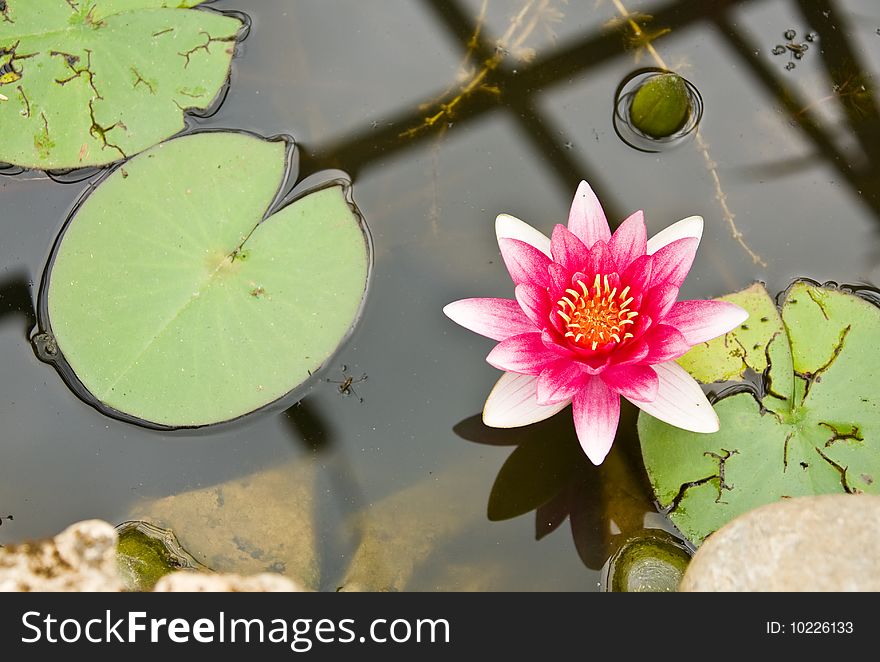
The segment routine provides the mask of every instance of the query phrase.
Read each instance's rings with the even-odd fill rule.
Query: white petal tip
[[[496,217],[495,228],[497,239],[515,239],[529,244],[549,256],[550,256],[550,239],[545,235],[535,228],[527,223],[517,218],[507,214],[501,214]]]
[[[482,416],[482,421],[486,426],[494,428],[507,429],[521,427],[528,424],[509,418],[507,418],[495,412],[488,412],[484,410]]]
[[[598,466],[602,464],[607,455],[609,451],[602,453],[590,452],[585,449],[585,453],[593,465]]]
[[[737,310],[732,313],[731,317],[734,324],[734,328],[740,325],[745,322],[749,318],[750,314],[744,309],[734,304],[730,305],[734,306]]]
[[[692,431],[699,433],[709,434],[718,432],[720,428],[720,422],[716,413],[715,413],[713,408],[711,411],[711,415],[707,415],[704,420],[695,421]]]
[[[661,248],[677,240],[685,238],[692,238],[701,239],[704,227],[704,220],[702,216],[694,215],[681,220],[665,228],[649,239],[647,243],[647,254],[651,255],[656,252]]]

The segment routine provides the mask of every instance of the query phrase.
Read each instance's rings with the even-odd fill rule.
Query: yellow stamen
[[[619,290],[619,284],[612,287],[612,280],[617,278],[617,274],[595,274],[590,288],[585,280],[577,280],[572,287],[566,289],[563,296],[557,301],[559,318],[564,321],[565,331],[564,336],[574,345],[595,351],[609,343],[620,344],[633,337],[633,333],[622,333],[626,325],[634,325],[633,319],[639,312],[628,309],[634,300],[634,296],[628,296],[631,290],[628,285]]]

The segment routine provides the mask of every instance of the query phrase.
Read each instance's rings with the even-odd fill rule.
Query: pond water
[[[74,521],[96,517],[116,523],[137,517],[173,528],[192,555],[218,570],[281,570],[323,591],[346,587],[404,590],[595,590],[602,585],[602,566],[627,538],[646,528],[674,529],[654,507],[635,436],[636,409],[624,407],[616,444],[602,467],[594,467],[582,456],[567,412],[530,428],[489,430],[478,419],[484,400],[500,373],[482,360],[494,344],[455,325],[440,312],[447,302],[473,296],[512,297],[513,288],[494,242],[494,217],[506,211],[546,231],[565,219],[578,180],[590,181],[613,223],[644,208],[650,235],[682,217],[700,213],[706,220],[703,242],[681,297],[712,298],[761,280],[775,293],[797,277],[880,285],[877,224],[880,219],[880,121],[873,81],[880,66],[880,8],[871,0],[624,1],[640,18],[658,56],[698,87],[704,104],[700,138],[656,154],[635,151],[616,136],[612,119],[615,89],[637,68],[658,64],[620,17],[619,2],[432,0],[357,1],[221,0],[213,7],[247,12],[253,25],[233,62],[230,92],[216,114],[192,126],[293,134],[301,151],[300,175],[340,167],[352,175],[354,197],[373,234],[374,266],[365,312],[354,335],[316,379],[302,402],[283,413],[259,415],[216,431],[165,434],[107,418],[80,401],[31,350],[32,305],[54,238],[89,182],[59,183],[36,171],[0,178],[0,516],[0,544],[53,534]],[[348,376],[354,377],[354,395],[339,390]]]

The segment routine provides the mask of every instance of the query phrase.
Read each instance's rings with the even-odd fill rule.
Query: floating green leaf
[[[760,285],[725,298],[748,308],[751,316],[744,326],[691,351],[680,362],[699,379],[733,381],[733,393],[714,404],[721,422],[720,432],[706,435],[682,431],[643,414],[639,417],[639,432],[645,464],[658,501],[685,535],[697,543],[732,518],[755,507],[787,497],[828,493],[878,492],[880,473],[880,396],[877,389],[880,365],[875,343],[880,335],[880,308],[851,293],[798,280],[787,292],[780,313]]]
[[[106,164],[135,154],[184,129],[183,111],[209,108],[226,82],[236,39],[243,29],[241,20],[212,11],[188,10],[204,0],[4,0],[0,22],[0,92],[8,99],[0,102],[0,161],[40,169],[67,169]]]
[[[685,123],[691,111],[690,97],[684,80],[675,73],[663,73],[647,79],[634,95],[630,111],[630,118],[634,127],[643,133],[654,138],[665,138],[677,132]]]
[[[276,401],[309,378],[336,349],[356,321],[365,291],[370,256],[365,231],[341,181],[310,185],[294,202],[278,210],[273,204],[290,171],[287,143],[237,133],[209,132],[182,137],[155,147],[117,168],[84,200],[66,226],[49,269],[41,309],[41,326],[55,337],[62,375],[68,366],[87,392],[86,399],[101,407],[163,427],[199,426],[236,418]]]

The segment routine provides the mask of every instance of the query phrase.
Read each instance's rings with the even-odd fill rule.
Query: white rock
[[[116,554],[117,535],[113,525],[99,520],[87,520],[72,525],[52,539],[9,546],[0,549],[0,591],[73,591],[96,592],[120,591],[123,585],[117,573]]]
[[[176,571],[161,578],[154,588],[154,592],[301,592],[305,590],[290,579],[279,574],[265,573],[248,576],[243,576],[235,574],[218,574],[187,571]]]
[[[710,536],[699,549],[689,565],[679,589],[685,591],[880,591],[880,496],[840,494],[792,498],[758,508],[735,519]]]

